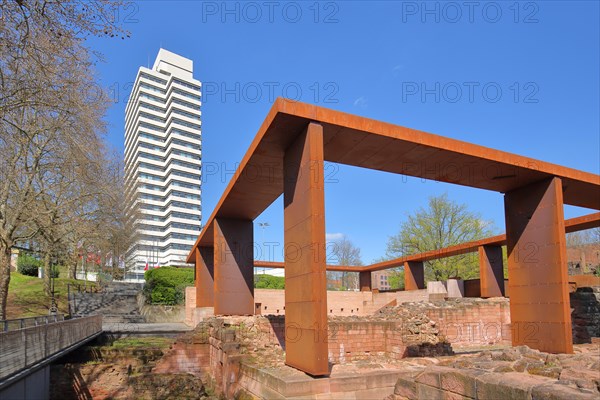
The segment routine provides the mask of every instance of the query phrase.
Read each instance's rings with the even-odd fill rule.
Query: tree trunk
[[[6,248],[0,248],[0,320],[6,319],[6,312],[8,292],[9,288],[10,276],[10,264],[11,248],[10,247]]]
[[[46,252],[44,256],[44,262],[43,260],[44,266],[43,265],[44,270],[44,291],[47,296],[51,296],[51,273],[50,256],[50,252]]]
[[[76,279],[76,272],[77,266],[77,262],[76,260],[73,264],[72,260],[69,264],[68,273],[68,277],[74,279]]]

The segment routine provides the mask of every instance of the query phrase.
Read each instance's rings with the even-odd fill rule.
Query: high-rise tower
[[[185,259],[200,231],[201,219],[201,83],[193,77],[193,64],[191,60],[165,50],[161,48],[152,68],[140,67],[126,108],[125,125],[125,174],[127,195],[130,200],[131,217],[136,219],[136,244],[129,249],[126,262],[128,267],[127,280],[142,280],[145,266],[185,265]]]

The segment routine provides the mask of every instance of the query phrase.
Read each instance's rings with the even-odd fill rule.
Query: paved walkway
[[[102,328],[105,333],[160,333],[183,332],[191,331],[193,328],[183,323],[103,323]]]

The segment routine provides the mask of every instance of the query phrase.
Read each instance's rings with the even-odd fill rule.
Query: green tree
[[[388,282],[391,289],[401,289],[403,290],[405,286],[404,273],[403,269],[396,269],[392,271],[391,272],[388,279]]]
[[[148,303],[155,304],[165,304],[169,305],[182,304],[185,300],[185,287],[194,285],[194,270],[190,268],[163,267],[152,269],[145,272],[145,277],[146,283],[144,286],[143,292],[146,297]]]
[[[254,277],[254,287],[261,289],[285,289],[285,278],[283,277],[274,276],[266,274],[255,274]]]
[[[406,221],[401,224],[400,232],[396,235],[389,238],[387,246],[386,258],[390,259],[444,248],[462,243],[481,239],[493,235],[493,224],[484,220],[479,215],[468,210],[467,205],[457,203],[449,199],[446,193],[442,195],[429,197],[428,208],[422,208],[413,215],[409,215]],[[427,281],[445,280],[452,277],[459,277],[463,279],[477,278],[479,269],[477,256],[473,254],[466,254],[429,261],[425,262],[425,277]]]

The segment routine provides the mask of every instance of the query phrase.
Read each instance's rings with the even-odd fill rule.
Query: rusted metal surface
[[[406,261],[426,261],[475,252],[477,252],[479,247],[484,246],[501,246],[506,245],[506,235],[502,234],[475,241],[467,242],[457,245],[445,248],[412,255],[377,263],[362,267],[361,271],[375,271],[393,268],[403,266]],[[594,213],[583,216],[570,219],[565,221],[565,232],[569,233],[596,227],[600,227],[600,213]]]
[[[569,295],[566,246],[561,178],[553,178],[506,193],[505,198],[505,209],[508,262],[510,305],[513,345],[527,345],[538,350],[553,353],[573,353]]]
[[[563,201],[567,204],[600,210],[600,176],[585,172],[412,129],[299,102],[277,99],[271,109],[200,235],[194,249],[199,245],[212,245],[213,237],[209,232],[213,229],[213,222],[216,217],[235,218],[253,220],[283,193],[283,158],[285,151],[312,120],[323,125],[325,161],[333,162],[447,182],[504,193],[554,176],[561,177],[566,188]],[[194,256],[192,251],[187,262],[193,262]]]
[[[597,213],[594,213],[585,215],[580,217],[572,218],[565,221],[565,232],[568,233],[600,227],[600,212]]]
[[[195,265],[196,271],[196,307],[214,307],[214,248],[210,247],[199,247],[196,251],[196,261]]]
[[[217,218],[215,221],[214,236],[214,315],[254,315],[253,253],[253,225],[251,220]]]
[[[475,252],[482,246],[501,246],[506,245],[506,235],[502,234],[475,241],[467,242],[457,245],[444,248],[397,258],[365,266],[356,266],[326,265],[327,271],[353,272],[378,271],[403,266],[406,261],[426,261]],[[590,214],[583,216],[565,220],[565,232],[568,233],[579,231],[596,227],[600,227],[600,212]],[[254,263],[255,268],[284,268],[284,262],[272,262],[259,260],[255,260]]]
[[[405,290],[416,290],[425,288],[424,275],[424,267],[422,261],[407,261],[404,263],[405,279]]]
[[[285,300],[286,364],[313,375],[324,375],[329,373],[328,363],[326,269],[325,238],[323,137],[322,126],[310,123],[305,133],[301,134],[285,153],[284,209],[285,269]]]
[[[504,296],[504,286],[503,263],[502,246],[481,246],[478,248],[480,277],[480,296],[485,298],[494,297],[500,297]]]
[[[326,265],[326,271],[349,272],[359,272],[363,270],[364,266],[355,266],[333,265]],[[258,260],[254,260],[254,268],[265,268],[282,269],[285,267],[285,263],[281,262],[275,262]]]
[[[554,295],[560,293],[560,307],[538,307],[541,311],[551,310],[542,320],[549,331],[542,342],[550,349],[569,349],[561,332],[566,328],[564,293],[555,287],[563,287],[557,275],[556,263],[566,261],[561,245],[551,244],[559,234],[564,242],[565,223],[562,219],[562,203],[600,210],[600,176],[513,154],[299,102],[277,99],[271,109],[189,254],[187,262],[196,262],[196,248],[214,248],[214,304],[216,313],[231,314],[250,314],[254,312],[252,283],[253,269],[252,251],[232,257],[226,257],[220,250],[231,250],[241,243],[252,248],[252,221],[283,193],[286,206],[285,214],[286,244],[302,245],[300,253],[305,258],[310,247],[312,258],[303,259],[295,265],[288,262],[294,248],[286,248],[286,301],[297,305],[286,306],[286,314],[292,323],[300,320],[301,339],[293,342],[287,337],[289,364],[312,374],[323,374],[327,363],[326,330],[325,253],[323,191],[323,160],[506,193],[506,208],[516,207],[552,217],[552,225],[545,225],[538,217],[516,237],[515,230],[523,216],[507,217],[509,240],[503,235],[364,267],[352,268],[356,272],[374,271],[405,265],[408,289],[424,287],[422,265],[424,261],[477,251],[480,246],[522,245],[522,236],[545,244],[543,263],[549,262],[551,274],[542,281],[560,282],[548,291]],[[538,206],[528,188],[538,188],[538,182],[557,178],[564,192],[551,208],[545,200]],[[542,286],[533,286],[536,280],[520,278],[531,291],[523,290],[522,314],[531,320],[536,316],[527,314],[536,307],[526,304],[541,299],[552,305],[549,295],[537,296]],[[598,226],[599,214],[590,218],[584,217],[577,223],[582,227]],[[521,265],[513,259],[513,270],[518,271]],[[546,259],[551,255],[559,257],[552,263]],[[285,176],[299,178],[291,184]],[[566,224],[567,232],[577,226]],[[337,266],[342,271],[351,267]]]
[[[366,271],[368,272],[360,272],[359,275],[359,285],[360,291],[371,291],[372,287],[372,279],[371,272]]]

